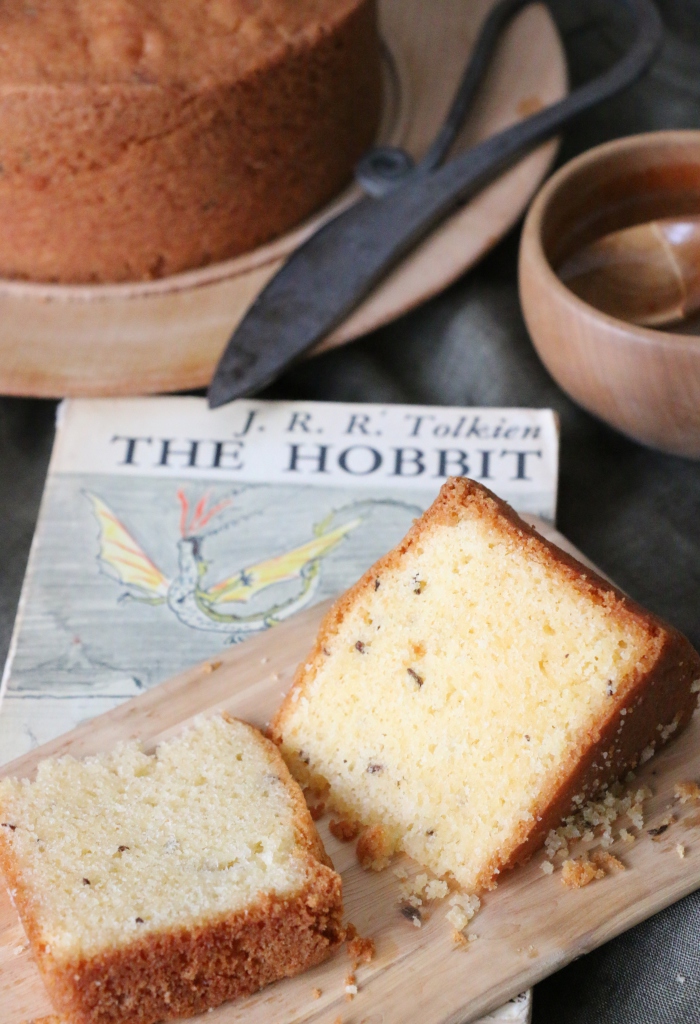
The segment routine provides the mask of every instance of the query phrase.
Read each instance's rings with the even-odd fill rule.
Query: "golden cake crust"
[[[699,700],[691,685],[700,679],[700,657],[681,632],[651,614],[589,568],[541,536],[518,516],[513,509],[482,485],[465,478],[452,478],[444,484],[434,504],[418,519],[402,542],[374,565],[333,606],[323,619],[314,648],[298,669],[292,687],[272,723],[269,734],[276,743],[283,746],[286,721],[324,656],[323,651],[341,627],[345,616],[384,573],[399,566],[402,555],[435,527],[455,523],[467,506],[511,535],[536,559],[555,571],[593,602],[603,605],[618,621],[641,625],[647,634],[646,652],[635,667],[634,676],[619,699],[612,699],[610,713],[571,754],[551,784],[534,825],[523,822],[513,844],[482,870],[474,889],[492,888],[499,873],[527,860],[542,845],[549,831],[584,800],[637,765],[641,751],[651,752],[687,725]],[[300,759],[285,751],[295,778],[311,788],[323,788],[326,781],[315,776]],[[338,805],[336,809],[353,817],[352,809]],[[382,836],[382,846],[392,842],[391,836]],[[326,802],[334,807],[332,790]]]
[[[293,821],[297,842],[306,859],[306,881],[301,889],[285,898],[269,894],[238,912],[218,917],[195,929],[185,928],[148,933],[139,941],[86,958],[58,962],[45,947],[10,844],[8,826],[0,827],[0,869],[31,944],[53,1004],[76,1024],[152,1024],[165,1018],[195,1015],[228,1000],[254,992],[274,980],[292,976],[323,962],[345,939],[342,923],[342,882],[324,848],[300,790],[275,745],[247,723],[243,723],[264,746],[271,768],[284,784],[293,806]]]
[[[379,51],[374,0],[225,0],[134,3],[124,0],[95,4],[82,0],[37,0],[31,6],[11,1],[0,10],[0,214],[4,227],[0,244],[0,276],[54,282],[113,282],[159,277],[240,254],[284,232],[334,196],[349,179],[354,162],[375,137],[379,106]]]

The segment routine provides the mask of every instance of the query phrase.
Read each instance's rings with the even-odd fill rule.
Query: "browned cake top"
[[[0,5],[0,87],[23,85],[139,83],[169,85],[205,84],[235,79],[274,58],[283,48],[313,39],[359,4],[359,0],[4,0]]]

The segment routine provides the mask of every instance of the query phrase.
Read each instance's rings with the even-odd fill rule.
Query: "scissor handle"
[[[477,90],[484,77],[497,42],[507,23],[524,8],[532,4],[536,0],[501,0],[487,15],[444,122],[429,149],[417,165],[421,170],[430,171],[439,166],[447,155],[462,127]]]
[[[506,24],[520,11],[535,0],[501,0],[490,12],[485,20],[444,122],[429,149],[416,166],[406,150],[391,146],[377,146],[365,153],[356,167],[355,176],[365,191],[374,198],[384,195],[406,182],[408,178],[432,172],[441,164],[455,141],[485,73],[497,41]],[[658,13],[650,0],[622,0],[633,11],[637,25],[637,33],[633,46],[611,69],[575,90],[561,101],[541,112],[561,124],[633,83],[648,67],[661,45],[663,29]],[[495,138],[501,138],[512,133],[522,140],[519,144],[521,148],[527,145],[531,122],[538,123],[539,114],[518,123]]]

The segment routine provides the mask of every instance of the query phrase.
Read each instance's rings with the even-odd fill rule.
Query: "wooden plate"
[[[700,816],[697,805],[673,803],[674,822],[655,836],[645,831],[660,825],[672,801],[675,783],[700,778],[700,718],[696,715],[685,733],[645,765],[633,786],[649,785],[655,796],[644,804],[645,824],[633,846],[617,841],[611,849],[627,866],[580,890],[565,889],[559,871],[547,876],[540,869],[543,853],[503,878],[498,888],[484,897],[482,908],[468,930],[479,937],[465,950],[453,946],[446,902],[430,904],[420,929],[400,914],[399,883],[392,870],[364,873],[357,863],[352,844],[339,843],[329,832],[327,817],[318,822],[324,843],[343,879],[347,919],[376,942],[376,958],[357,970],[358,994],[350,1004],[345,1001],[345,978],[351,967],[344,950],[314,970],[270,986],[248,998],[229,1003],[191,1020],[215,1024],[331,1024],[339,1017],[347,1024],[454,1024],[476,1019],[537,981],[700,886]],[[69,753],[78,757],[100,752],[127,738],[139,738],[147,750],[176,733],[196,715],[226,710],[261,727],[270,719],[290,684],[298,662],[307,655],[327,604],[323,603],[221,654],[218,658],[183,673],[0,769],[0,775],[31,776],[41,758]],[[39,1023],[52,1010],[21,926],[4,888],[0,885],[0,1002],[3,1024]],[[580,553],[554,530],[539,521],[536,528],[579,558]],[[503,1011],[502,1020],[521,1017],[517,1005]],[[321,997],[313,999],[313,988],[321,989]]]
[[[45,396],[133,395],[205,387],[229,335],[260,290],[288,255],[325,219],[359,196],[352,188],[327,209],[279,239],[238,258],[152,282],[88,286],[45,285],[15,281],[0,281],[0,391],[10,394]],[[421,155],[441,122],[480,25],[493,0],[380,0],[380,24],[385,46],[384,75],[385,85],[381,140],[404,146],[414,155]],[[533,152],[436,231],[319,348],[343,344],[395,318],[440,291],[475,263],[517,220],[548,169],[557,147],[554,141]],[[544,6],[526,8],[505,33],[474,109],[457,145],[464,148],[565,95],[566,71],[562,43]]]

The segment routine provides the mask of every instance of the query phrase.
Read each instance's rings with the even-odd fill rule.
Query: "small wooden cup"
[[[657,218],[700,213],[700,131],[666,131],[622,138],[592,149],[562,167],[539,192],[527,215],[521,242],[519,264],[519,288],[524,317],[538,354],[559,385],[580,405],[634,439],[669,453],[700,460],[700,337],[640,327],[613,318],[581,300],[564,285],[554,272],[575,250],[609,232]]]

